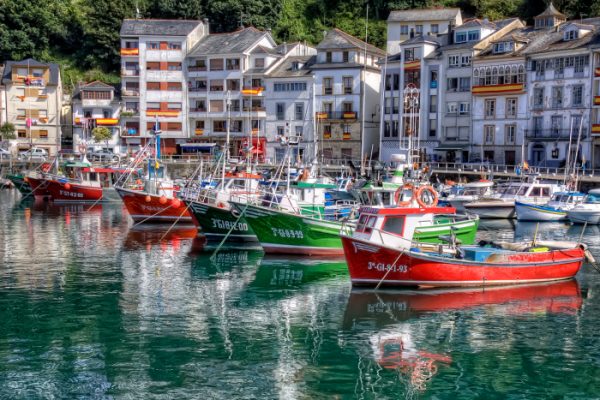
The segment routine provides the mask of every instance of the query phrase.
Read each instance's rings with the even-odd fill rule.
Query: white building
[[[281,161],[284,157],[287,148],[283,145],[289,140],[294,143],[293,150],[301,159],[310,162],[316,154],[315,115],[314,74],[310,67],[315,61],[315,55],[306,55],[302,56],[292,56],[284,58],[275,64],[268,72],[265,80],[267,93],[266,104],[267,114],[266,127],[267,149],[267,158],[275,162]],[[306,48],[309,54],[316,53],[316,49]]]
[[[377,156],[379,141],[379,90],[381,75],[379,61],[386,55],[383,51],[356,38],[338,29],[334,29],[327,32],[324,38],[317,46],[317,54],[315,62],[311,68],[314,74],[315,84],[316,121],[317,143],[322,160],[359,160],[364,161]]]
[[[33,147],[45,148],[51,156],[60,151],[61,135],[61,117],[63,97],[59,66],[53,63],[42,63],[30,58],[22,61],[7,61],[3,72],[2,81],[5,88],[3,121],[12,123],[16,129],[16,140],[11,140],[11,146],[19,150],[23,150]]]
[[[114,87],[98,81],[77,85],[74,91],[72,99],[73,131],[73,145],[75,150],[80,151],[87,147],[108,147],[116,153],[122,152],[120,147],[121,141],[120,137],[121,129],[119,123],[121,104],[120,98],[116,95]],[[94,127],[104,126],[112,132],[112,139],[107,142],[96,143],[93,138],[92,132]]]
[[[123,145],[129,147],[146,143],[156,125],[162,132],[163,154],[175,153],[178,145],[185,143],[189,135],[188,121],[186,116],[188,107],[187,82],[184,69],[184,62],[189,51],[208,33],[207,25],[200,21],[172,20],[131,20],[125,19],[121,27],[121,65],[123,109],[124,113],[121,117]]]

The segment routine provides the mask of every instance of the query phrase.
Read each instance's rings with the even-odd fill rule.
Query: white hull
[[[592,225],[596,225],[600,224],[600,210],[577,210],[575,209],[567,211],[567,215],[569,220],[574,223],[582,224],[586,223]]]
[[[516,217],[514,202],[492,201],[494,202],[476,202],[465,204],[464,206],[467,212],[477,214],[482,219],[512,219]]]
[[[534,205],[522,204],[516,204],[515,207],[517,218],[517,220],[522,221],[546,222],[567,221],[567,215],[566,211],[561,210],[549,207],[542,207]]]

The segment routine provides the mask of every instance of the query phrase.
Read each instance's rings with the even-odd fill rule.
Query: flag
[[[523,169],[529,169],[529,165],[527,161],[524,161],[523,165]]]

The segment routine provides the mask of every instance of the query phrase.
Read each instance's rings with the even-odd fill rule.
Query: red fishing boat
[[[420,287],[477,286],[518,284],[569,279],[576,275],[586,257],[592,259],[584,244],[566,242],[534,241],[523,243],[505,243],[483,242],[474,246],[462,246],[453,234],[441,236],[442,244],[421,243],[409,240],[387,241],[382,239],[382,223],[371,223],[378,213],[385,213],[387,209],[365,208],[361,210],[361,217],[364,213],[370,218],[361,218],[353,231],[346,230],[342,236],[342,241],[351,279],[353,285],[376,286],[415,286]],[[400,215],[394,222],[397,231],[403,231],[403,222]],[[406,229],[413,229],[410,224],[406,224]]]

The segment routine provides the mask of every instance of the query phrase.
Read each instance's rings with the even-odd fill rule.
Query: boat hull
[[[256,235],[265,252],[271,254],[285,254],[331,256],[343,256],[343,251],[340,236],[341,223],[333,221],[320,220],[279,211],[264,207],[235,203],[231,203],[239,212],[243,212],[246,220]]]
[[[42,178],[37,178],[27,176],[29,177],[24,178],[27,183],[31,186],[33,196],[37,199],[49,199],[51,196],[47,189],[47,183],[46,179]]]
[[[178,199],[168,198],[160,196],[149,194],[143,191],[138,191],[115,187],[132,219],[137,223],[192,223],[192,218],[189,212],[183,203]]]
[[[567,216],[570,221],[576,224],[584,224],[586,223],[590,225],[596,225],[600,224],[600,210],[584,210],[575,209],[567,211]]]
[[[25,181],[24,177],[19,175],[15,175],[9,174],[6,177],[17,189],[22,195],[28,195],[32,193],[32,189],[29,183]]]
[[[493,202],[476,202],[464,204],[466,211],[473,214],[477,214],[482,219],[512,219],[516,218],[516,215],[514,202],[495,201]]]
[[[258,239],[243,215],[239,218],[233,215],[230,209],[221,208],[216,206],[190,200],[183,200],[188,207],[194,223],[200,230],[199,233],[204,236],[210,241],[220,241],[227,237],[227,241],[233,242],[254,243],[258,243]]]
[[[567,212],[556,208],[547,206],[516,202],[515,205],[517,220],[522,221],[546,222],[555,221],[563,221],[567,220]]]
[[[69,182],[62,182],[55,180],[48,179],[46,182],[46,189],[52,199],[56,203],[85,203],[87,202],[92,203],[101,201],[103,193],[101,187],[96,187]]]
[[[356,286],[405,286],[432,287],[477,286],[517,284],[562,280],[574,277],[581,267],[584,259],[584,250],[580,248],[548,252],[512,253],[501,262],[490,263],[457,259],[410,251],[404,251],[349,237],[341,236],[352,284]]]

